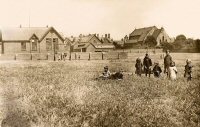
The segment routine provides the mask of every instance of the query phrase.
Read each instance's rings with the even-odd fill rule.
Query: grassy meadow
[[[199,61],[194,61],[193,78],[191,82],[187,82],[183,77],[185,60],[176,61],[178,72],[178,79],[175,81],[168,81],[164,75],[159,79],[152,77],[148,78],[143,75],[142,77],[137,77],[134,73],[134,61],[126,60],[83,61],[76,61],[65,61],[57,62],[39,61],[35,62],[31,61],[24,61],[2,62],[0,68],[0,86],[2,89],[0,94],[2,98],[0,100],[1,106],[0,110],[1,115],[2,125],[6,125],[24,127],[108,127],[151,127],[160,126],[173,127],[188,126],[195,127],[200,126],[200,66]],[[117,70],[122,68],[124,71],[124,80],[119,81],[113,80],[102,80],[96,79],[101,73],[105,65],[108,65],[111,72],[117,71]]]

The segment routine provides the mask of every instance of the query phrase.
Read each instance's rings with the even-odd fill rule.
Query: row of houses
[[[76,52],[108,52],[116,49],[116,45],[114,44],[122,45],[122,47],[127,48],[136,48],[144,43],[148,36],[152,36],[156,39],[157,45],[159,45],[164,42],[171,42],[170,38],[165,31],[164,28],[159,29],[155,26],[151,27],[135,29],[129,36],[125,36],[124,39],[120,40],[115,40],[111,39],[110,34],[105,34],[105,36],[99,37],[99,34],[94,34],[84,35],[80,34],[79,37],[65,37],[60,33],[53,27],[47,27],[49,26],[45,27],[22,27],[2,29],[0,31],[0,53],[2,54],[17,53],[48,53],[67,52],[71,51]]]

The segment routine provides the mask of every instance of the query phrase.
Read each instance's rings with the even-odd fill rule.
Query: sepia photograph
[[[0,127],[200,127],[200,16],[200,0],[0,0],[0,116]]]

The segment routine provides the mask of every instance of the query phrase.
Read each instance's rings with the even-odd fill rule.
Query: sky
[[[102,35],[110,33],[112,38],[115,40],[123,38],[125,35],[129,35],[135,28],[146,27],[151,26],[164,27],[166,31],[170,37],[175,37],[180,34],[186,35],[186,37],[195,39],[200,38],[200,6],[200,0],[0,0],[1,5],[0,10],[0,27],[19,27],[20,25],[23,27],[42,27],[51,26],[55,27],[57,31],[61,32],[66,36],[77,36],[80,34],[91,34],[96,33]]]

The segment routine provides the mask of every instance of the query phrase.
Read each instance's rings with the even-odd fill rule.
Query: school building
[[[22,53],[50,53],[61,52],[65,52],[65,47],[64,38],[52,27],[18,27],[16,28],[9,28],[1,29],[0,32],[0,53],[3,54]]]

